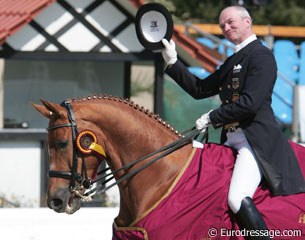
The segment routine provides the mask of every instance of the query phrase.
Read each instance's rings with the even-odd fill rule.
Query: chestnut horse
[[[240,234],[237,236],[226,230],[239,228],[228,208],[227,201],[227,194],[234,161],[235,153],[233,149],[216,144],[205,144],[203,149],[193,148],[190,140],[199,133],[195,129],[189,133],[181,135],[161,118],[128,100],[110,96],[103,95],[71,100],[58,104],[47,101],[41,99],[42,105],[32,104],[41,114],[49,119],[48,133],[49,163],[50,167],[47,203],[49,207],[59,213],[63,212],[71,214],[79,209],[81,201],[90,193],[93,183],[98,181],[97,170],[100,163],[105,160],[110,168],[119,188],[120,196],[120,203],[119,212],[114,223],[114,239],[215,239],[243,239]],[[257,191],[254,197],[255,202],[264,217],[269,228],[281,231],[295,229],[299,231],[285,235],[285,239],[303,239],[305,235],[305,194],[272,197],[268,189],[261,186]],[[304,175],[305,173],[305,148],[294,143],[293,148],[297,155]],[[178,195],[179,199],[173,198],[174,192]],[[194,156],[201,160],[192,160]],[[147,218],[155,216],[153,220]],[[194,223],[197,218],[200,222]],[[129,232],[122,234],[125,230]]]
[[[73,108],[73,113],[79,132],[90,130],[95,134],[99,144],[105,152],[105,156],[93,154],[85,155],[84,159],[86,164],[87,176],[93,176],[102,158],[106,160],[109,167],[113,170],[120,168],[137,159],[181,138],[178,132],[158,116],[127,100],[109,96],[93,96],[87,98],[70,101]],[[162,159],[118,185],[120,194],[120,211],[116,221],[117,225],[127,226],[145,211],[164,194],[179,172],[184,162],[188,157],[193,149],[190,143],[176,151],[166,156]],[[48,131],[49,160],[50,170],[59,170],[65,172],[70,172],[73,164],[73,138],[67,109],[61,105],[42,100],[43,105],[32,104],[42,115],[50,119]],[[80,207],[81,196],[80,196],[70,191],[70,180],[63,177],[50,177],[47,203],[50,208],[58,212],[75,213]],[[141,162],[134,167],[115,173],[115,179],[119,179],[128,172],[145,163]],[[77,172],[82,172],[82,162],[78,160]],[[80,195],[86,190],[81,189]]]

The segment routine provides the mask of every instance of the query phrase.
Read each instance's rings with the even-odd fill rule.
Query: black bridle
[[[197,129],[193,128],[188,130],[184,132],[181,138],[165,146],[126,165],[107,174],[104,174],[111,168],[106,168],[98,172],[97,177],[93,179],[88,178],[87,173],[86,160],[85,162],[84,156],[77,148],[75,141],[79,133],[75,119],[71,103],[69,101],[65,101],[61,104],[67,111],[69,123],[51,126],[47,128],[48,131],[52,131],[59,128],[68,127],[72,128],[73,154],[73,159],[71,171],[58,171],[50,170],[48,176],[55,178],[61,178],[70,180],[70,184],[69,186],[70,192],[84,199],[89,196],[96,193],[103,193],[114,186],[119,184],[124,181],[151,165],[155,162],[189,143],[193,139],[200,133]],[[105,187],[106,183],[114,179],[114,174],[120,171],[129,169],[138,163],[156,155],[159,154],[159,155],[153,158],[138,168],[131,171],[127,173],[110,185]],[[84,194],[82,190],[91,188],[93,184],[101,181],[101,190],[97,191],[97,188],[89,190]],[[82,168],[81,173],[78,173],[78,160],[81,159],[82,163]]]
[[[79,133],[78,130],[73,111],[72,106],[69,101],[65,101],[60,105],[66,108],[69,121],[69,123],[65,124],[56,125],[48,127],[47,130],[50,131],[60,128],[67,127],[71,127],[72,131],[73,157],[72,167],[71,171],[58,171],[50,170],[48,174],[50,178],[51,177],[58,178],[62,178],[70,180],[70,191],[75,191],[77,187],[77,183],[78,183],[86,189],[90,188],[91,184],[91,179],[89,179],[87,175],[87,171],[86,162],[84,158],[84,155],[78,151],[75,145],[75,140]],[[82,161],[82,172],[78,174],[78,161],[80,157]]]

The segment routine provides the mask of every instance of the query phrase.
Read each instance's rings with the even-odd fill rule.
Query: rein
[[[100,181],[110,176],[112,176],[101,183],[101,190],[95,188],[87,192],[86,192],[84,196],[88,196],[97,191],[97,193],[104,193],[111,188],[117,185],[138,173],[151,165],[157,161],[173,152],[187,144],[199,134],[198,129],[191,129],[186,131],[184,136],[183,136],[178,140],[171,143],[161,148],[134,161],[128,164],[124,165],[124,166],[109,173],[100,177],[98,177],[91,182],[94,183]],[[140,167],[128,173],[110,185],[105,188],[105,184],[113,179],[115,174],[120,171],[128,169],[141,162],[155,155],[159,154],[160,152],[161,154],[152,159]],[[98,175],[102,174],[109,170],[109,168],[106,168],[98,173]]]
[[[58,171],[50,170],[48,176],[55,178],[61,178],[70,180],[70,192],[84,199],[88,198],[96,193],[104,193],[108,190],[140,172],[162,158],[166,156],[189,143],[192,140],[201,132],[195,128],[189,129],[184,132],[181,138],[153,152],[141,157],[138,159],[128,164],[105,175],[105,173],[111,168],[106,168],[98,172],[97,177],[93,179],[88,178],[86,164],[84,157],[77,148],[76,139],[79,133],[78,132],[77,126],[71,103],[69,101],[65,101],[60,105],[66,108],[68,116],[69,123],[56,125],[48,127],[47,130],[50,131],[60,128],[67,127],[71,127],[72,131],[73,149],[73,162],[71,171]],[[133,170],[134,171],[129,172],[110,185],[106,187],[106,183],[114,179],[114,175],[120,171],[127,170],[137,164],[153,156],[155,156],[142,166]],[[78,158],[81,158],[82,162],[82,173],[77,173],[78,162]],[[100,182],[101,180],[100,186],[89,190],[94,184]],[[82,191],[83,189],[89,189],[84,194]],[[81,184],[78,186],[76,185],[76,181]],[[107,158],[105,153],[103,156]]]

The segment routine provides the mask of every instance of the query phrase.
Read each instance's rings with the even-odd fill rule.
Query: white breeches
[[[259,185],[262,178],[262,174],[256,161],[253,151],[246,138],[241,128],[239,128],[234,132],[227,132],[227,140],[224,144],[231,147],[235,148],[238,152],[236,160],[234,167],[228,194],[228,202],[229,206],[235,215],[239,211],[242,200],[246,197],[253,197],[254,193]]]

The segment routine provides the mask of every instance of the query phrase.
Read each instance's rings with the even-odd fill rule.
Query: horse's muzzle
[[[80,210],[79,209],[81,205],[81,199],[73,194],[72,195],[68,189],[60,189],[56,191],[56,192],[48,194],[47,204],[49,208],[59,213],[63,213],[72,214],[78,210]]]

